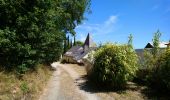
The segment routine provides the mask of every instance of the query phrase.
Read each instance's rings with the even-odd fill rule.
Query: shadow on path
[[[78,83],[78,86],[81,90],[92,93],[104,93],[113,92],[118,94],[122,94],[126,92],[127,91],[135,91],[141,93],[145,99],[154,100],[152,99],[157,100],[170,100],[170,94],[169,92],[163,93],[162,93],[159,91],[157,91],[147,87],[148,86],[143,86],[132,82],[128,82],[127,87],[123,89],[116,89],[104,86],[101,86],[97,84],[95,84],[87,80],[87,76],[83,76],[77,79],[76,80],[76,81],[85,80],[84,82]]]
[[[75,80],[77,81],[81,80],[85,80],[85,81],[78,84],[79,88],[82,90],[87,91],[85,92],[98,93],[111,92],[115,92],[119,94],[124,93],[126,90],[137,91],[141,89],[141,86],[138,85],[134,83],[130,82],[128,83],[126,88],[120,89],[115,89],[106,85],[100,85],[96,83],[97,84],[91,83],[93,82],[88,81],[87,76],[83,76]]]
[[[170,100],[170,92],[166,91],[168,92],[164,92],[153,89],[149,88],[146,88],[144,89],[140,92],[148,98],[146,99],[157,100]]]

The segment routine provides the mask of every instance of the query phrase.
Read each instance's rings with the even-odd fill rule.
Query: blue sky
[[[129,34],[133,34],[133,43],[135,48],[144,48],[144,47],[147,43],[152,41],[153,36],[154,32],[155,32],[159,29],[162,34],[161,39],[161,41],[169,41],[170,37],[170,0],[92,0],[91,3],[91,8],[92,12],[91,14],[87,14],[87,12],[85,15],[88,20],[84,20],[82,24],[76,27],[76,36],[78,40],[84,41],[86,37],[86,36],[89,32],[93,39],[97,44],[101,43],[110,42],[115,42],[123,44],[123,43],[127,43],[128,38]]]

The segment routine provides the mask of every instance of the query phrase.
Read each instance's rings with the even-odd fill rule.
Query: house
[[[85,41],[83,46],[74,46],[67,51],[63,56],[62,61],[68,63],[83,63],[82,59],[88,57],[89,52],[96,50],[97,48],[96,44],[94,43],[90,36],[90,34],[88,34]]]
[[[144,49],[139,49],[135,49],[136,53],[138,56],[141,62],[143,62],[144,58],[144,50],[145,48],[146,49],[150,51],[153,47],[154,48],[153,44],[154,43],[151,42],[147,43],[145,47],[144,48]],[[160,42],[159,45],[160,51],[163,52],[164,52],[164,51],[168,46],[169,44],[170,46],[170,43],[166,42]]]
[[[159,48],[162,49],[168,48],[167,47],[167,45],[165,45],[169,43],[167,42],[160,42],[159,44]],[[146,48],[153,48],[154,47],[153,43],[149,42],[145,47]]]
[[[170,40],[169,43],[165,44],[166,46],[167,44],[167,48],[170,48]]]
[[[168,46],[168,44],[167,46],[168,42],[160,42],[159,44],[159,48],[161,52],[164,52],[165,50]],[[154,48],[154,47],[153,43],[149,42],[145,47],[145,49],[150,50],[153,48]]]

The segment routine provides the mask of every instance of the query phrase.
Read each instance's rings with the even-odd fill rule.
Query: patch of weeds
[[[29,88],[28,83],[25,81],[23,81],[20,86],[20,88],[24,94],[28,93],[30,89]]]
[[[24,74],[19,76],[14,70],[14,72],[10,72],[0,71],[0,100],[24,100],[28,98],[31,100],[38,100],[39,95],[41,91],[42,91],[44,86],[45,86],[48,81],[49,77],[51,76],[51,72],[48,66],[43,65],[39,65],[37,69],[38,70],[33,70],[28,72]]]

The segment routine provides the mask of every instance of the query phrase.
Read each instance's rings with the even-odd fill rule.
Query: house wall
[[[144,60],[144,49],[137,49],[135,50],[137,55],[138,55],[139,61],[139,63],[142,63]],[[165,52],[166,48],[160,48],[160,53],[161,53]],[[146,48],[147,50],[151,52],[152,49],[150,48]]]
[[[92,61],[91,63],[87,58],[84,58],[83,61],[85,68],[85,69],[87,73],[87,75],[90,75],[93,67]]]
[[[140,61],[141,63],[143,61],[144,57],[144,49],[136,49],[135,52],[136,50],[136,54],[137,54]]]
[[[68,63],[77,63],[77,61],[75,61],[72,57],[68,56],[63,56],[62,61]]]

